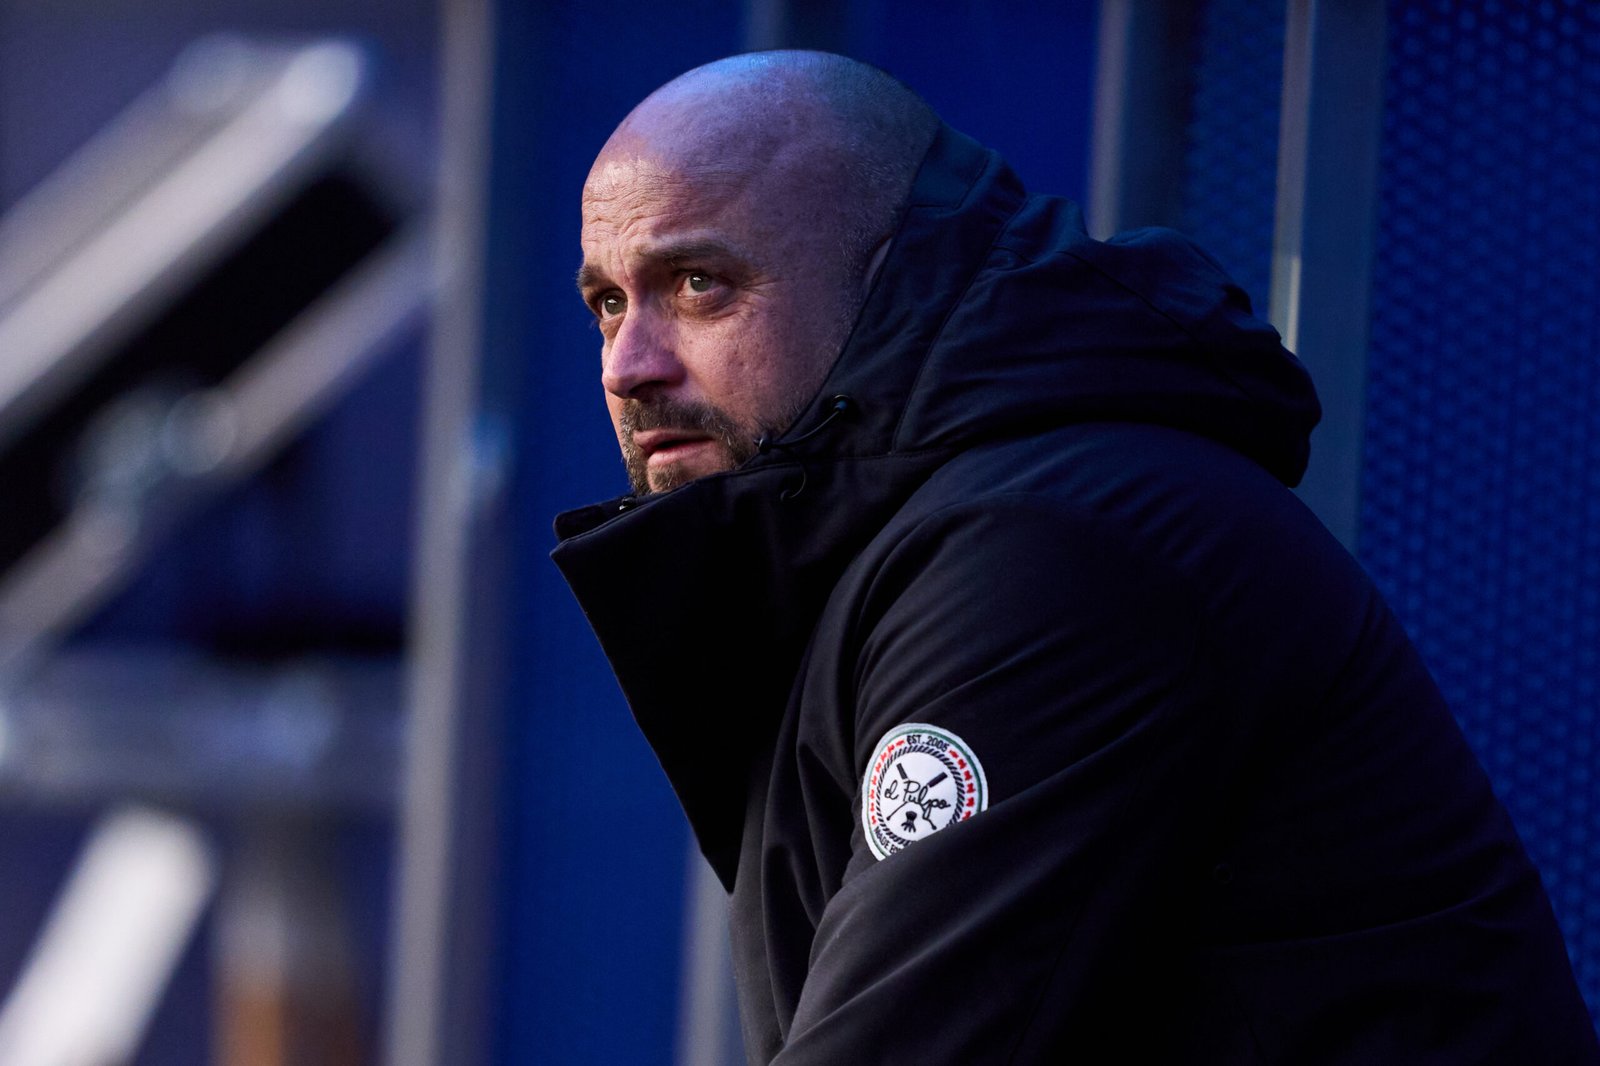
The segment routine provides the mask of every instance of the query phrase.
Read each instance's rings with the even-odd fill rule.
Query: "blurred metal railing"
[[[220,884],[219,1062],[293,1063],[354,1062],[350,1020],[298,1020],[333,1008],[349,980],[328,880],[320,829],[351,812],[391,812],[399,760],[403,667],[397,658],[358,662],[327,656],[247,668],[188,652],[63,647],[63,642],[202,506],[251,477],[342,396],[425,312],[437,286],[425,225],[407,222],[414,208],[356,134],[367,63],[360,49],[339,41],[273,46],[230,37],[199,43],[118,121],[0,221],[0,802],[108,809],[0,1017],[0,1052],[35,1066],[126,1062],[178,956]],[[137,909],[167,915],[158,933],[121,939],[115,980],[82,979],[111,973],[107,942],[91,931],[121,922],[142,884],[150,897]],[[207,842],[218,823],[242,843],[229,855]]]

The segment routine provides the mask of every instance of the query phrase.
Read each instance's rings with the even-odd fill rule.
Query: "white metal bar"
[[[1188,51],[1194,28],[1194,6],[1185,0],[1106,0],[1101,4],[1086,223],[1092,236],[1102,239],[1119,230],[1145,225],[1177,225],[1180,220],[1185,127],[1192,76]]]
[[[132,327],[161,303],[163,295],[179,291],[229,247],[232,235],[275,210],[329,146],[333,132],[358,91],[362,74],[360,55],[351,46],[329,42],[308,47],[287,62],[271,87],[198,147],[53,270],[22,291],[0,313],[0,443],[92,367],[108,337]]]
[[[1298,493],[1348,549],[1355,550],[1358,533],[1363,412],[1383,93],[1385,14],[1383,0],[1290,0],[1287,17],[1270,319],[1313,375],[1324,410],[1323,421],[1312,437],[1312,462]]]
[[[744,1062],[731,960],[727,892],[692,840],[688,847],[676,1066],[735,1066]]]
[[[1087,222],[1091,235],[1103,239],[1120,228],[1125,171],[1125,146],[1127,91],[1132,41],[1133,0],[1102,0],[1100,11],[1090,157],[1090,173],[1086,208]]]
[[[483,284],[496,29],[493,0],[450,0],[442,6],[444,40],[441,167],[437,192],[436,245],[442,282],[427,365],[408,685],[390,996],[385,1036],[385,1061],[394,1066],[472,1066],[488,1056],[489,951],[480,942],[488,919],[486,898],[464,899],[463,893],[489,891],[470,868],[473,841],[494,828],[468,823],[482,799],[466,792],[493,793],[490,752],[472,751],[473,721],[496,713],[496,708],[465,697],[473,672],[485,669],[468,648],[476,519],[483,497],[475,439],[482,360]],[[466,772],[465,759],[486,756],[475,777]],[[464,1005],[476,997],[475,1017]]]
[[[0,1062],[30,1066],[109,1066],[130,1061],[154,1009],[215,888],[218,872],[214,853],[197,828],[182,820],[146,809],[128,808],[108,816],[97,825],[45,926],[22,975],[0,1013]]]
[[[847,30],[848,0],[744,0],[744,44],[747,51],[778,49],[815,49],[838,52],[848,51]]]

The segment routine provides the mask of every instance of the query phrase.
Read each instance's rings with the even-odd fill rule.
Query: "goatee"
[[[727,458],[725,469],[734,469],[756,454],[759,431],[751,432],[724,411],[711,405],[667,399],[645,401],[631,398],[624,401],[620,417],[622,455],[632,491],[637,495],[670,490],[691,479],[669,467],[658,472],[657,484],[651,485],[647,458],[634,443],[634,432],[661,428],[684,429],[706,434],[719,444]]]

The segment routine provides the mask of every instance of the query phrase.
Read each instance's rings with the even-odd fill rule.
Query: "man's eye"
[[[613,317],[622,313],[626,305],[624,297],[618,293],[608,293],[599,299],[598,306],[601,317],[606,318]]]
[[[685,285],[688,290],[696,294],[703,294],[711,290],[715,283],[713,278],[708,274],[701,272],[691,272],[685,276]]]

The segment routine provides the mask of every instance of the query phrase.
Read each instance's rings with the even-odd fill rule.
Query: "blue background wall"
[[[1600,7],[1581,1],[1476,3],[1469,0],[1388,0],[1387,58],[1357,554],[1416,641],[1542,872],[1592,1014],[1600,1004],[1600,579],[1600,182]],[[1272,253],[1277,94],[1281,83],[1285,23],[1278,5],[1210,0],[1199,11],[1182,225],[1216,251],[1264,310]]]
[[[1389,5],[1389,52],[1368,386],[1360,556],[1416,640],[1539,865],[1592,1011],[1600,1006],[1600,6],[1583,2],[1495,4],[1394,0]]]
[[[1209,0],[1197,9],[1191,56],[1193,78],[1184,143],[1181,212],[1176,225],[1214,254],[1249,295],[1256,312],[1264,316],[1268,307],[1277,184],[1277,160],[1285,23],[1285,5],[1248,0]]]

